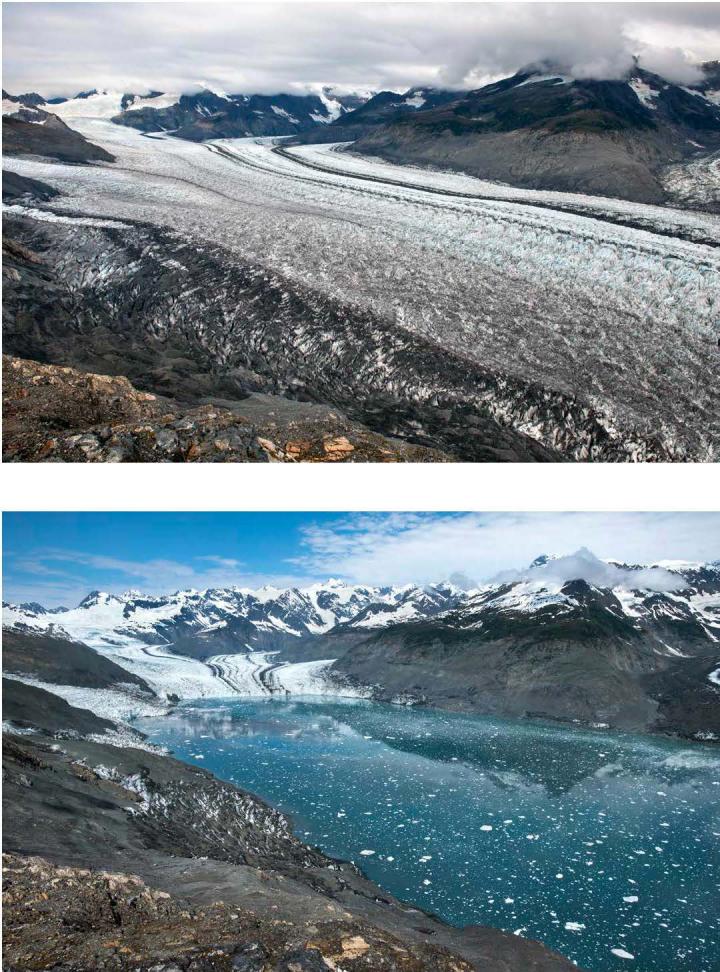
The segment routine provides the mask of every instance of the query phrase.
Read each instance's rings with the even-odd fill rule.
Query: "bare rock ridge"
[[[69,368],[4,356],[4,457],[6,461],[125,462],[393,462],[446,461],[450,458],[438,451],[386,438],[349,420],[337,411],[318,405],[286,402],[258,394],[226,407],[208,404],[195,407],[133,388],[127,378],[93,374]]]
[[[24,155],[49,157],[64,163],[79,164],[98,161],[114,163],[115,159],[109,152],[93,144],[82,135],[69,126],[55,114],[39,108],[20,108],[11,115],[3,114],[2,126],[3,144],[3,153],[7,155]]]

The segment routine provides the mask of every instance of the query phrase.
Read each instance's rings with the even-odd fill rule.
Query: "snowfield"
[[[438,348],[453,351],[498,374],[532,382],[598,409],[609,435],[624,440],[628,459],[642,458],[655,436],[673,459],[717,460],[720,449],[720,397],[717,380],[717,347],[720,336],[720,219],[714,215],[578,195],[515,189],[461,175],[422,170],[354,156],[335,145],[292,147],[284,156],[274,151],[279,139],[229,139],[199,145],[159,135],[147,136],[103,119],[72,118],[73,126],[118,158],[114,165],[71,166],[17,158],[5,159],[7,168],[49,183],[66,194],[45,208],[54,212],[106,220],[143,220],[197,242],[211,243],[282,276],[288,283],[369,311],[433,342]],[[528,422],[527,435],[545,434]]]

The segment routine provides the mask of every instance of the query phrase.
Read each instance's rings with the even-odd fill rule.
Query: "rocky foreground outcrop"
[[[134,875],[55,866],[42,859],[3,855],[6,956],[8,969],[116,970],[146,968],[156,972],[177,972],[181,969],[254,972],[325,972],[329,970],[382,969],[415,972],[471,972],[473,965],[434,946],[409,947],[396,936],[339,916],[299,929],[293,924],[276,918],[259,918],[253,912],[219,903],[201,909],[189,909],[166,892],[154,890]]]
[[[340,412],[324,406],[280,400],[257,394],[226,408],[208,404],[193,407],[136,389],[126,377],[92,374],[69,368],[3,356],[4,416],[3,456],[6,461],[115,462],[396,462],[449,461],[440,451],[382,437],[345,418]]]

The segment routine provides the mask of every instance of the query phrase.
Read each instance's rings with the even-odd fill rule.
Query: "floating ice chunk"
[[[623,901],[627,903],[633,903],[638,902],[639,898],[635,895],[628,895],[630,896],[625,896],[623,897]]]
[[[621,948],[612,948],[611,953],[616,956],[623,959],[634,960],[634,955]]]
[[[360,855],[363,856],[371,856],[375,855],[376,851],[368,849],[364,849],[360,851]]]
[[[569,921],[565,923],[565,930],[576,932],[582,932],[587,926],[583,923]]]

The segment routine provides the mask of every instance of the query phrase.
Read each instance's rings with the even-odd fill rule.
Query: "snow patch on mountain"
[[[180,94],[160,94],[162,95],[144,97],[142,96],[136,97],[134,101],[125,107],[124,111],[133,111],[140,110],[144,108],[151,108],[160,109],[172,107],[178,103]]]
[[[277,116],[283,117],[289,121],[294,124],[300,124],[299,120],[293,116],[288,112],[284,109],[275,105],[271,105],[271,109]]]
[[[652,110],[656,110],[657,106],[654,102],[660,92],[638,78],[630,80],[629,84],[641,103],[647,108]]]
[[[44,109],[57,115],[65,121],[80,119],[110,119],[123,110],[122,104],[124,92],[117,90],[104,90],[95,92],[85,97],[75,97],[59,104],[47,104]],[[161,108],[168,107],[177,103],[179,96],[174,94],[163,94],[150,97],[136,95],[133,102],[127,106],[127,110],[136,110],[146,107]]]

